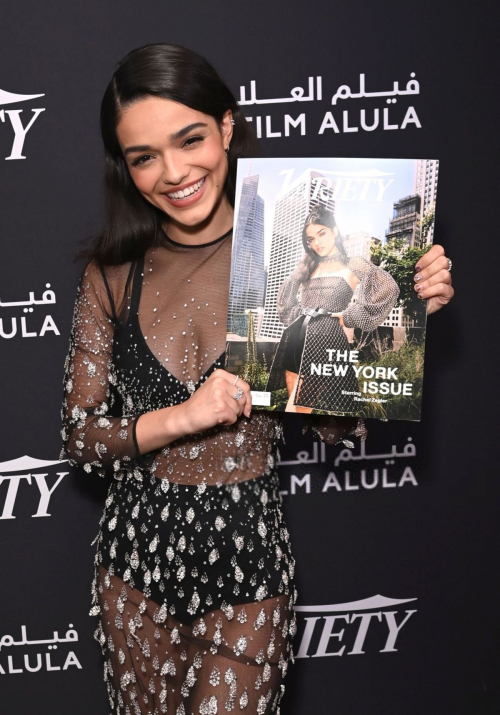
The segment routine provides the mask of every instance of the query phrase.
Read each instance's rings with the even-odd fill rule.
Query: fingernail
[[[422,286],[423,285],[418,284],[416,286],[415,284],[415,289],[417,292],[421,290]]]
[[[415,282],[416,281],[417,282],[421,280],[422,280],[422,276],[418,274],[414,277]]]
[[[422,270],[421,266],[417,265],[416,267],[416,271],[419,272]]]
[[[420,299],[423,299],[423,295],[420,293],[419,292],[417,297]]]

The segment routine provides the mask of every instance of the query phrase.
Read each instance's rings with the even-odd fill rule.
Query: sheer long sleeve
[[[301,304],[299,298],[299,289],[301,284],[292,272],[292,275],[283,282],[278,292],[277,301],[277,311],[281,322],[286,326],[290,325],[301,314]]]
[[[127,414],[127,405],[119,406],[119,397],[113,388],[116,381],[112,359],[113,338],[115,327],[109,308],[109,298],[103,278],[97,266],[89,264],[84,271],[77,293],[68,353],[65,364],[61,435],[63,440],[61,459],[68,459],[71,465],[80,464],[88,472],[94,471],[103,477],[106,469],[112,469],[118,478],[123,475],[123,470],[134,470],[134,460],[140,457],[135,437],[135,422],[139,415]]]
[[[349,328],[360,328],[366,332],[372,331],[383,323],[396,303],[399,295],[399,288],[397,284],[388,272],[361,257],[354,257],[349,260],[348,266],[356,275],[360,282],[356,294],[356,302],[350,304],[342,313],[344,325]]]

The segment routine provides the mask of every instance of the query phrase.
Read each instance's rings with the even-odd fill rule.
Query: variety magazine
[[[254,408],[279,411],[358,416],[384,419],[419,420],[422,394],[426,315],[426,306],[414,289],[415,263],[432,244],[439,165],[438,160],[317,158],[263,159],[238,161],[228,320],[226,369],[250,383]]]

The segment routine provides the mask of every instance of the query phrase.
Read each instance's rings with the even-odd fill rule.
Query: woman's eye
[[[183,145],[184,146],[191,146],[195,144],[203,141],[205,137],[201,136],[192,136],[188,138],[187,138]]]
[[[132,166],[137,166],[143,164],[148,161],[151,157],[151,155],[143,155],[138,157],[132,162]]]

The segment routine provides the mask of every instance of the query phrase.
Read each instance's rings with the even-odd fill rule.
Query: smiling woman
[[[231,226],[235,187],[237,158],[257,154],[257,140],[232,93],[205,59],[185,48],[174,45],[158,44],[143,47],[130,53],[120,62],[104,95],[101,108],[101,131],[105,148],[105,191],[106,209],[103,230],[92,250],[84,255],[104,265],[117,265],[139,258],[147,248],[163,244],[163,228],[170,217],[173,234],[200,242],[220,234],[220,226]],[[211,186],[204,188],[199,202],[193,202],[192,211],[183,211],[177,194],[209,176]],[[214,215],[210,214],[209,206],[217,209]],[[196,224],[196,215],[205,216]]]
[[[91,252],[79,286],[64,380],[62,456],[90,473],[112,476],[97,539],[91,614],[99,618],[96,633],[104,658],[104,673],[113,715],[209,715],[237,709],[260,715],[278,711],[284,689],[283,680],[292,657],[291,641],[296,629],[294,564],[289,535],[281,510],[276,450],[283,426],[275,413],[251,412],[250,385],[224,370],[236,161],[255,154],[255,138],[233,95],[206,60],[182,47],[159,44],[142,47],[129,54],[118,66],[106,90],[101,107],[101,128],[105,149],[105,225]],[[357,429],[357,419],[332,419],[317,427],[331,444]]]
[[[177,102],[155,97],[149,97],[128,107],[122,114],[116,130],[118,139],[135,185],[145,199],[169,216],[169,235],[175,240],[192,239],[192,227],[196,228],[196,241],[224,233],[232,226],[232,207],[226,195],[222,190],[228,171],[227,152],[233,132],[231,110],[227,110],[219,123],[213,118]]]
[[[101,123],[106,152],[106,211],[104,231],[95,244],[80,284],[66,369],[63,432],[65,456],[89,472],[113,474],[97,540],[91,614],[100,617],[96,633],[105,659],[105,677],[113,713],[122,715],[162,713],[207,715],[237,709],[260,714],[277,712],[284,689],[282,682],[292,657],[291,640],[295,630],[294,560],[280,505],[276,450],[282,424],[273,414],[252,414],[249,385],[224,370],[224,364],[236,159],[254,153],[251,130],[229,90],[204,59],[182,48],[158,44],[132,52],[118,67],[103,99]],[[335,441],[357,425],[354,421],[325,426],[330,440]]]

